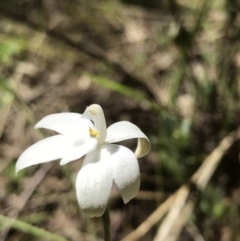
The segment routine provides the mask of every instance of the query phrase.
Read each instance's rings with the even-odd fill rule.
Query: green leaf
[[[22,221],[4,216],[2,215],[0,215],[0,230],[3,230],[7,228],[11,227],[23,232],[30,234],[43,240],[58,241],[68,241],[68,240],[60,236],[44,230],[44,229],[39,228]]]

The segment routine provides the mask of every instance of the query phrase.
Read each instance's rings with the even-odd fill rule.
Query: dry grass
[[[128,120],[139,126],[152,140],[152,150],[150,154],[139,161],[142,174],[142,186],[139,195],[127,205],[123,205],[115,187],[110,200],[113,240],[152,240],[157,232],[156,224],[174,204],[178,195],[173,193],[186,183],[201,165],[206,156],[213,151],[223,138],[239,126],[239,58],[240,54],[238,40],[239,15],[237,11],[238,3],[234,1],[228,4],[197,1],[194,5],[185,0],[148,8],[115,2],[104,1],[100,2],[60,1],[23,1],[19,4],[12,0],[0,2],[0,194],[0,211],[2,215],[14,218],[63,236],[69,240],[99,240],[103,235],[100,219],[87,220],[81,213],[76,202],[74,187],[74,180],[82,161],[75,162],[62,169],[56,162],[27,169],[15,176],[14,166],[19,155],[31,144],[52,133],[33,130],[34,124],[43,117],[51,113],[70,111],[81,113],[90,103],[97,103],[103,106],[108,124],[121,120]],[[205,168],[200,176],[206,181],[204,187],[208,184],[205,191],[200,190],[198,203],[186,205],[189,209],[179,209],[178,214],[174,219],[179,225],[174,240],[237,240],[239,236],[239,204],[238,200],[240,167],[238,158],[239,154],[239,142],[235,139],[228,147],[227,153],[219,157],[220,165],[215,172],[206,172]],[[0,223],[1,240],[39,240],[15,228],[5,227]],[[141,230],[134,239],[127,235],[134,231],[139,226]],[[126,142],[130,148],[134,148],[135,142]],[[164,239],[156,237],[156,240],[169,240],[169,232]],[[200,179],[193,178],[197,185]],[[213,179],[209,184],[209,179],[213,174]],[[182,201],[183,208],[187,202]]]

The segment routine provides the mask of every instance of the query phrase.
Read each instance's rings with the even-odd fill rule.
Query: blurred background
[[[76,201],[74,183],[75,177],[81,166],[81,160],[73,162],[65,166],[58,165],[58,161],[28,168],[15,175],[15,163],[20,154],[30,145],[52,133],[46,131],[33,129],[35,123],[48,114],[68,111],[82,113],[89,104],[98,103],[103,107],[108,125],[121,120],[127,120],[136,124],[151,139],[152,149],[148,155],[139,160],[141,172],[141,189],[139,195],[125,206],[115,187],[111,193],[110,205],[112,225],[111,229],[113,240],[120,240],[133,231],[146,220],[148,216],[180,187],[185,184],[224,137],[237,129],[240,123],[240,44],[240,2],[236,0],[100,0],[1,0],[0,5],[0,214],[20,221],[22,225],[31,224],[72,241],[93,240],[102,240],[103,232],[100,218],[89,219],[83,216]],[[221,241],[240,240],[240,182],[239,143],[237,139],[223,156],[211,180],[203,191],[198,190],[194,208],[175,240]],[[43,237],[13,225],[6,225],[3,216],[0,219],[0,239],[8,241],[51,240],[49,236]],[[160,224],[160,220],[138,240],[153,240]],[[136,147],[136,141],[123,143],[132,149]]]

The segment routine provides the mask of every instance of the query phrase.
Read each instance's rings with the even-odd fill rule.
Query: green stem
[[[111,241],[110,226],[110,219],[109,210],[108,205],[102,217],[103,226],[104,230],[104,241]]]

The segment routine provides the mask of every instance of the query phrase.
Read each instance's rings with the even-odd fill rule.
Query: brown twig
[[[192,212],[194,208],[194,199],[189,198],[190,193],[190,189],[187,185],[183,185],[154,211],[138,228],[121,240],[124,241],[136,241],[149,231],[155,224],[161,220],[166,213],[170,210],[170,211],[162,224],[159,229],[154,241],[176,240],[176,238],[185,224],[189,216]],[[239,137],[240,128],[226,136],[204,161],[203,163],[191,178],[191,182],[195,183],[196,187],[200,190],[203,190],[207,185],[222,157],[226,152]],[[169,236],[173,229],[173,225],[178,223],[178,230],[175,230],[174,239],[170,239]]]
[[[174,200],[176,194],[173,194],[156,209],[140,226],[135,230],[125,237],[122,241],[133,241],[137,240],[143,236],[145,234],[162,218],[167,212],[171,206]]]
[[[159,229],[154,241],[176,241],[181,231],[188,219],[194,208],[196,202],[194,198],[191,197],[191,190],[189,186],[186,190],[185,196],[180,194],[176,195],[175,200],[168,214]],[[203,191],[215,171],[223,156],[226,152],[238,138],[239,133],[239,129],[231,133],[221,141],[218,147],[214,149],[212,153],[207,157],[196,173],[192,176],[191,181],[196,187],[198,191]]]
[[[43,165],[35,174],[32,178],[32,181],[27,184],[24,190],[19,198],[18,206],[8,215],[10,217],[16,219],[21,211],[25,206],[28,200],[32,195],[37,186],[42,182],[48,172],[50,171],[54,164],[52,163],[51,163],[47,165]],[[4,241],[6,238],[10,229],[10,227],[6,229],[1,233],[0,238],[1,241]]]

